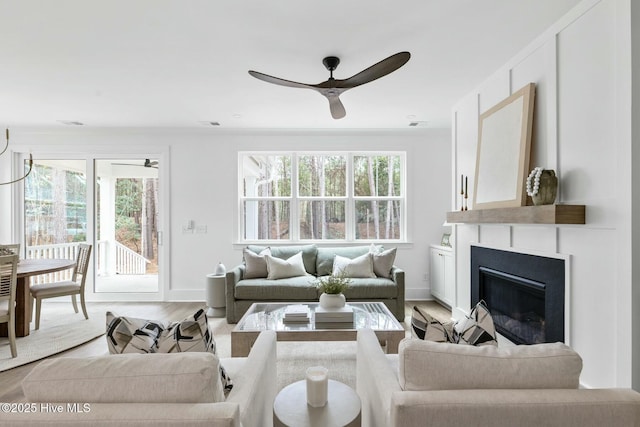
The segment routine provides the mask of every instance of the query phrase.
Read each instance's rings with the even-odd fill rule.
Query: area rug
[[[64,308],[47,310],[43,303],[43,309],[40,329],[36,331],[32,322],[30,335],[17,338],[16,343],[18,356],[12,359],[8,338],[0,336],[0,372],[45,358],[85,343],[105,333],[105,317],[103,311],[97,312],[89,311],[89,320],[85,319],[82,313],[75,313],[70,302]]]
[[[339,342],[329,341],[301,342],[293,341],[277,342],[277,358],[278,390],[294,382],[304,379],[306,368],[314,366],[325,366],[329,372],[329,378],[336,380],[355,388],[356,378],[356,341],[343,341]],[[224,319],[210,319],[209,323],[214,334],[218,353],[221,358],[230,357],[230,333],[235,325],[228,325]]]
[[[356,377],[356,341],[345,341],[343,342],[277,342],[277,353],[278,391],[289,384],[305,379],[305,369],[314,366],[322,366],[327,368],[329,378],[344,383],[355,389]]]

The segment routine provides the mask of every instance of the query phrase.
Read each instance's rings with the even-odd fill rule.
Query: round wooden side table
[[[290,427],[328,427],[361,426],[361,402],[359,397],[353,389],[345,384],[334,380],[328,380],[328,400],[324,407],[315,408],[307,405],[306,386],[306,381],[302,380],[286,386],[279,392],[274,401],[273,418],[275,427],[285,426]]]

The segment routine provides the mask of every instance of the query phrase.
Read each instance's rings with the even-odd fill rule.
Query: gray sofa
[[[299,246],[288,246],[270,247],[271,256],[286,260],[301,251],[307,275],[274,280],[270,280],[265,277],[245,278],[246,266],[244,262],[236,266],[226,273],[226,315],[228,323],[237,323],[253,303],[262,302],[288,302],[319,301],[319,293],[314,282],[318,277],[332,274],[334,256],[338,255],[352,259],[369,253],[371,246],[335,247],[319,247],[315,245],[303,245]],[[349,289],[344,293],[347,300],[357,302],[376,301],[383,302],[399,321],[404,321],[405,311],[404,305],[405,297],[404,271],[393,265],[387,277],[380,276],[369,278],[353,278]],[[254,254],[262,253],[267,247],[251,245],[246,248]]]
[[[28,403],[17,404],[21,410],[0,413],[0,426],[88,426],[97,427],[160,426],[259,427],[272,425],[272,408],[277,390],[276,336],[274,331],[262,331],[247,357],[220,359],[208,352],[193,352],[162,354],[127,354],[80,358],[51,358],[40,363],[23,380],[22,387]],[[222,364],[235,384],[226,398],[222,394],[218,363]]]
[[[519,427],[557,426],[562,427],[640,427],[640,394],[630,389],[580,389],[578,384],[583,362],[578,354],[566,345],[559,343],[501,348],[490,346],[478,347],[456,344],[438,343],[408,338],[401,341],[398,355],[384,354],[375,333],[371,329],[358,330],[357,343],[357,390],[362,402],[362,424],[370,427],[421,426],[456,427],[460,426]]]

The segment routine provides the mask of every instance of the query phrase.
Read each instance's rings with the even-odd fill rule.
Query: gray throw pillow
[[[390,278],[391,276],[391,270],[394,264],[396,255],[397,248],[393,248],[379,252],[372,252],[373,260],[373,267],[375,275],[379,277]]]
[[[245,265],[245,270],[243,275],[243,279],[262,278],[266,278],[268,274],[267,265],[265,255],[271,255],[270,248],[266,248],[257,254],[247,248],[243,249],[243,254]]]

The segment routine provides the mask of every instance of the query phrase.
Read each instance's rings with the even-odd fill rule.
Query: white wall
[[[453,141],[455,174],[474,176],[477,135],[478,115],[529,82],[536,82],[532,165],[556,170],[560,181],[557,203],[587,205],[585,226],[490,225],[459,225],[455,227],[456,241],[457,300],[455,313],[459,315],[470,309],[469,270],[469,246],[475,242],[501,248],[570,256],[570,344],[583,356],[584,364],[581,380],[584,385],[594,387],[631,386],[632,352],[631,207],[631,161],[629,0],[588,0],[581,3],[565,17],[463,99],[453,109],[454,124]]]
[[[161,166],[161,173],[168,168],[170,195],[169,203],[170,223],[164,231],[166,241],[170,243],[170,280],[165,290],[165,300],[204,300],[205,275],[212,272],[220,260],[229,268],[240,262],[242,245],[237,240],[237,151],[266,150],[367,150],[401,150],[407,153],[408,226],[409,244],[399,244],[396,263],[406,271],[407,298],[420,299],[429,298],[428,285],[428,244],[439,243],[450,198],[451,178],[451,142],[449,129],[409,129],[405,131],[284,131],[226,132],[222,129],[184,130],[146,130],[65,128],[56,130],[12,129],[12,150],[32,150],[35,157],[52,153],[78,156],[87,153],[110,153],[125,154],[164,153],[165,159]],[[4,216],[0,218],[0,242],[12,241],[12,221]],[[190,220],[207,227],[207,234],[182,234],[182,227]],[[7,195],[8,189],[0,188],[0,201],[11,200]]]

